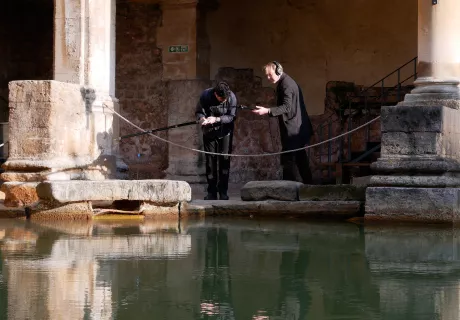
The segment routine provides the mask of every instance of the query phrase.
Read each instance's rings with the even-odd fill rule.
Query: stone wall
[[[152,4],[121,1],[117,2],[116,70],[116,96],[119,100],[121,114],[140,127],[146,130],[168,126],[168,103],[166,99],[166,83],[162,81],[162,66],[161,51],[157,46],[157,32],[161,19],[161,11],[158,4]],[[147,135],[143,135],[138,137],[122,140],[119,146],[120,155],[130,168],[130,178],[138,179],[151,178],[160,178],[164,177],[162,170],[166,169],[168,164],[168,146],[164,143]],[[120,136],[139,131],[123,121],[120,121]],[[157,134],[163,138],[167,138],[167,132],[162,132]]]
[[[217,70],[222,67],[253,68],[256,76],[264,76],[260,67],[271,60],[278,60],[303,89],[309,114],[323,114],[326,84],[330,81],[347,81],[366,86],[370,85],[417,55],[417,0],[366,0],[350,0],[346,1],[324,0],[221,0],[219,9],[209,13],[207,20],[208,31],[211,50],[211,77],[217,74]],[[263,85],[268,87],[268,82],[263,78]]]

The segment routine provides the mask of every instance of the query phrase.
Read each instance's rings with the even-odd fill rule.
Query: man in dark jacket
[[[229,88],[228,84],[224,82],[220,82],[213,88],[206,89],[201,95],[196,108],[196,117],[201,122],[203,133],[204,150],[210,152],[228,154],[232,153],[232,143],[234,124],[234,119],[236,115],[237,100],[234,94]],[[230,165],[230,157],[205,154],[208,187],[207,189],[208,195],[203,199],[208,200],[217,200],[217,192],[220,200],[229,200],[228,194],[227,196]]]
[[[305,147],[309,142],[313,132],[312,124],[307,113],[301,89],[291,77],[283,72],[282,66],[278,62],[274,61],[264,66],[264,71],[267,78],[271,83],[276,83],[276,106],[269,108],[258,106],[253,112],[259,115],[269,114],[271,116],[278,117],[282,147],[282,151],[296,149]],[[290,180],[295,181],[295,165],[296,165],[304,184],[310,184],[312,181],[312,175],[309,165],[309,161],[306,150],[304,149],[296,152],[285,153],[281,155],[281,163],[283,170],[283,180]]]

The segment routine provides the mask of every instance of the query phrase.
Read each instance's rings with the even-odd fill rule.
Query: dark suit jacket
[[[270,115],[278,118],[280,130],[282,147],[284,151],[303,147],[308,144],[313,133],[313,128],[305,106],[302,91],[295,81],[284,72],[277,83],[276,92],[277,106],[270,108]]]
[[[202,127],[204,136],[209,139],[220,138],[232,133],[234,128],[234,120],[236,116],[236,112],[237,100],[235,94],[231,91],[229,98],[223,103],[218,101],[214,94],[214,88],[210,88],[203,91],[196,106],[195,114],[198,121],[201,117],[208,117],[212,116],[221,118],[221,122]]]

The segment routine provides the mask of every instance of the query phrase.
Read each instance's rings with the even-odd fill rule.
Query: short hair
[[[278,67],[277,65],[275,62],[272,61],[263,66],[262,70],[265,72],[267,69],[276,70],[278,68],[281,74],[282,73],[284,72],[282,67],[281,64],[278,63]]]
[[[222,98],[227,99],[230,95],[231,89],[230,91],[229,85],[225,82],[221,81],[215,86],[214,91],[216,94],[218,96]]]

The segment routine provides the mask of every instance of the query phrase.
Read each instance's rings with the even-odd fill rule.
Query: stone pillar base
[[[366,213],[364,218],[366,221],[381,220],[404,221],[437,222],[451,223],[460,221],[460,188],[424,188],[402,187],[369,187],[366,191],[366,203],[365,207]]]
[[[369,187],[366,192],[365,220],[393,220],[443,222],[454,222],[459,221],[460,203],[460,129],[456,123],[460,123],[460,111],[446,106],[447,101],[441,101],[438,105],[432,101],[431,105],[422,103],[415,106],[404,104],[382,108],[382,137],[381,158],[370,167],[378,174],[372,176]],[[406,98],[406,102],[411,99]]]
[[[9,85],[10,97],[10,111],[9,158],[2,166],[5,171],[1,178],[7,181],[30,181],[88,179],[100,180],[114,177],[116,171],[115,156],[111,155],[112,149],[112,110],[118,102],[115,98],[98,94],[95,89],[74,84],[55,81],[26,81],[11,81]]]
[[[24,161],[8,161],[2,166],[7,171],[0,175],[1,179],[5,181],[32,182],[39,182],[48,180],[52,181],[71,180],[98,180],[113,179],[116,175],[117,168],[115,166],[115,156],[100,156],[97,160],[90,164],[82,164],[79,166],[74,163],[69,162],[69,165],[63,167],[61,162],[55,161],[44,162]]]

